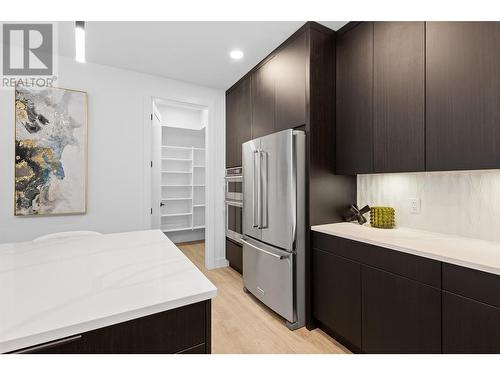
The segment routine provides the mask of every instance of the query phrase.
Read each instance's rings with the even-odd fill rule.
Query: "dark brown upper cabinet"
[[[307,44],[307,33],[303,32],[298,35],[281,49],[275,57],[273,62],[274,68],[274,74],[276,78],[276,118],[275,131],[283,130],[293,128],[306,124],[306,60],[308,55]]]
[[[226,141],[228,167],[241,163],[241,143],[250,133],[252,138],[256,138],[287,129],[299,128],[306,133],[307,151],[306,163],[308,191],[307,205],[309,212],[307,226],[341,221],[345,207],[356,199],[356,179],[352,176],[337,176],[335,172],[335,31],[314,22],[307,22],[252,69],[234,85],[226,91],[227,130]],[[248,91],[242,89],[250,81],[250,99],[246,96]],[[245,129],[234,129],[233,126],[241,126]],[[245,103],[238,107],[234,103]],[[250,122],[251,132],[247,133]],[[242,131],[245,136],[238,136]]]
[[[282,130],[298,127],[306,124],[306,63],[308,54],[307,45],[307,32],[303,31],[294,36],[282,46],[264,62],[259,65],[235,86],[228,90],[226,96],[226,167],[241,166],[241,145],[246,141]]]
[[[426,170],[450,170],[500,168],[500,22],[427,22],[426,27],[426,99],[427,103],[426,116]]]
[[[337,156],[336,169],[338,174],[356,174],[382,172],[425,171],[425,22],[363,22],[337,35],[337,131]]]
[[[252,137],[256,138],[282,130],[298,127],[306,124],[306,109],[305,104],[306,88],[305,84],[306,78],[306,61],[307,55],[306,32],[300,34],[280,48],[276,54],[259,67],[251,74],[252,86]]]
[[[252,85],[252,138],[258,138],[274,132],[275,126],[275,104],[276,100],[275,89],[276,82],[275,71],[275,58],[273,58],[255,70],[255,72],[251,75]]]
[[[363,22],[349,24],[337,33],[336,102],[336,143],[337,147],[336,172],[340,174],[353,174],[391,172],[467,170],[500,168],[500,22]]]
[[[336,46],[336,159],[336,170],[338,174],[357,174],[373,172],[373,76],[373,22],[365,22],[359,24],[352,29],[337,35]]]
[[[242,162],[242,153],[241,149],[242,143],[252,139],[251,128],[251,82],[250,77],[246,77],[236,86],[226,93],[226,167],[234,167],[241,166]]]
[[[425,22],[374,22],[373,95],[373,148],[374,172],[392,172],[425,171]],[[366,128],[371,124],[365,123]]]

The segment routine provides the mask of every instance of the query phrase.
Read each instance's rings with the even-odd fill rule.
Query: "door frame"
[[[156,188],[159,189],[160,198],[155,207],[155,204],[152,198],[150,202],[151,206],[150,229],[160,229],[161,225],[161,219],[160,215],[161,209],[159,205],[161,201],[161,188],[160,186],[162,177],[161,174],[161,161],[157,162],[154,162],[155,159],[153,154],[155,153],[153,142],[153,130],[156,121],[158,123],[159,129],[154,131],[160,131],[160,139],[156,140],[160,143],[158,151],[161,157],[162,150],[161,147],[161,130],[161,125],[160,118],[157,116],[158,109],[155,104],[153,99],[150,121],[150,140],[151,152],[150,160],[151,158],[150,171],[151,172],[150,179],[151,184],[154,184],[153,172],[157,174],[156,178],[160,179],[157,181],[158,185]],[[150,190],[152,195],[154,190],[152,185],[150,185]],[[159,113],[158,114],[161,117]]]
[[[151,159],[152,155],[151,142],[151,115],[153,111],[153,100],[160,99],[175,102],[186,103],[204,107],[208,109],[208,119],[205,132],[205,248],[205,268],[210,269],[229,266],[225,256],[225,221],[221,220],[219,216],[225,217],[224,195],[225,135],[221,137],[218,128],[225,129],[225,118],[224,103],[222,107],[214,100],[191,97],[181,97],[169,95],[148,95],[144,97],[143,136],[143,213],[143,229],[151,229]],[[218,123],[220,117],[222,124]]]

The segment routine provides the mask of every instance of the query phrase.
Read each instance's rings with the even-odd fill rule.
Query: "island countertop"
[[[218,290],[160,230],[152,230],[49,240],[34,242],[9,243],[0,245],[0,354],[80,333],[214,298]]]
[[[352,223],[337,223],[313,226],[310,228],[315,231],[390,249],[474,269],[500,275],[500,243],[432,232],[406,228],[386,229],[373,228],[367,225],[360,225]]]

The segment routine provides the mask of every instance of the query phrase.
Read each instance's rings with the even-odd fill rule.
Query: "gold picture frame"
[[[80,90],[56,87],[28,88],[15,86],[14,90],[14,203],[13,210],[14,216],[21,217],[74,215],[82,215],[87,213],[88,197],[88,93]],[[49,93],[62,93],[66,105],[71,98],[67,94],[80,94],[82,103],[81,114],[81,127],[80,142],[76,145],[81,153],[80,158],[81,165],[78,172],[73,170],[78,168],[69,164],[64,166],[63,156],[64,148],[75,145],[57,141],[58,137],[56,132],[61,130],[65,133],[63,137],[72,137],[74,133],[60,124],[67,124],[70,129],[79,129],[71,126],[79,123],[71,116],[69,104],[67,108],[68,113],[60,111],[55,114],[47,113],[37,113],[36,103],[33,103],[33,95],[43,93],[44,99],[41,105],[42,109],[50,112],[50,107],[61,109],[61,103],[54,103]],[[76,188],[81,190],[79,195],[81,200],[77,202],[65,202],[66,198],[70,199],[71,195],[65,197],[64,188],[59,187],[56,195],[50,192],[50,184],[57,185],[58,180],[63,181],[68,171],[64,168],[71,168],[71,174],[82,177]],[[43,128],[52,125],[51,120],[59,129],[52,129],[53,134],[44,130],[39,134],[45,137],[42,141],[38,140],[36,134]],[[29,197],[23,196],[26,192],[20,190],[29,186]],[[59,184],[67,188],[71,188],[70,184]],[[24,141],[28,146],[23,148],[20,144]],[[23,168],[21,175],[19,166],[22,161]],[[22,90],[24,100],[20,102],[21,94]],[[18,135],[18,131],[24,134],[24,138]],[[29,109],[26,96],[30,98]],[[55,142],[53,147],[49,146],[51,141]],[[25,131],[17,126],[23,126]],[[77,208],[72,210],[72,205]],[[39,184],[40,180],[44,183]]]

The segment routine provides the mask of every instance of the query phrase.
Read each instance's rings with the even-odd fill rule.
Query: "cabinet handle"
[[[268,175],[267,177],[268,169],[268,156],[266,151],[260,150],[260,160],[261,184],[261,191],[262,189],[261,197],[260,228],[264,229],[268,227]]]
[[[260,166],[257,162],[260,154],[258,150],[253,150],[253,166],[252,197],[253,202],[252,213],[252,224],[254,228],[259,228],[260,206],[259,202],[260,200]],[[257,169],[257,165],[259,165],[259,169]],[[257,183],[257,188],[255,187]],[[256,220],[257,217],[257,222]]]
[[[257,251],[264,253],[268,255],[276,258],[282,260],[286,258],[290,257],[291,254],[283,255],[278,254],[265,250],[254,245],[243,239],[239,239],[242,243],[247,245]]]

